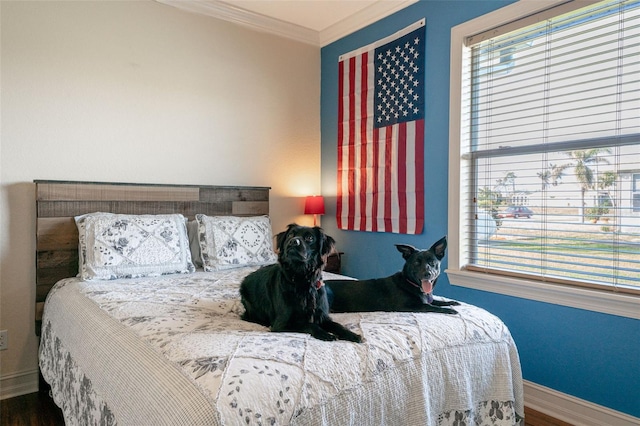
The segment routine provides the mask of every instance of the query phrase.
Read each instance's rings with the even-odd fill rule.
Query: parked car
[[[515,218],[515,219],[523,217],[525,218],[529,218],[533,215],[533,211],[527,207],[523,206],[512,206],[497,214],[497,218]]]

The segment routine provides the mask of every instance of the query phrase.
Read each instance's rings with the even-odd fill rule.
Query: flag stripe
[[[415,231],[414,234],[422,233],[424,222],[425,205],[424,204],[424,169],[423,165],[424,153],[424,136],[425,132],[424,123],[424,119],[415,121],[415,149],[416,147],[415,156],[415,206],[416,210],[414,227]]]
[[[372,163],[373,167],[372,174],[372,198],[371,221],[371,230],[377,233],[380,229],[377,218],[380,216],[378,214],[379,210],[380,194],[379,175],[381,168],[379,159],[383,152],[380,148],[380,144],[379,129],[373,129],[373,144],[372,151],[373,149]]]
[[[398,217],[398,221],[399,233],[407,233],[407,163],[409,159],[407,156],[407,126],[405,122],[398,125],[399,136],[398,134],[398,157],[397,172],[398,179],[397,188],[399,212]]]
[[[392,181],[393,177],[392,170],[394,161],[393,160],[393,140],[392,136],[393,126],[389,126],[384,129],[385,133],[385,152],[384,177],[383,184],[385,197],[384,212],[384,232],[392,232],[392,221],[393,189]]]
[[[367,188],[368,176],[368,170],[367,165],[368,159],[367,152],[368,148],[367,137],[367,125],[369,113],[367,106],[368,90],[368,69],[370,68],[368,62],[368,52],[364,52],[361,58],[361,81],[360,88],[361,92],[360,101],[360,115],[361,119],[360,126],[360,165],[358,169],[361,171],[360,178],[360,188]],[[367,190],[360,190],[359,208],[360,212],[359,217],[359,227],[356,229],[366,229],[367,225]]]
[[[356,58],[351,58],[349,61],[349,127],[348,154],[348,186],[347,190],[348,198],[348,212],[353,212],[355,208],[355,157],[354,152],[355,134],[356,126],[351,123],[355,116],[356,98],[355,96],[356,92],[355,84],[356,78]],[[348,218],[348,229],[354,229],[354,217],[352,213],[349,213]]]
[[[338,153],[337,158],[338,162],[337,171],[337,188],[338,188],[336,200],[337,213],[336,217],[338,229],[343,229],[342,215],[343,207],[343,189],[342,185],[343,181],[343,144],[345,119],[344,110],[344,62],[341,62],[339,67],[338,74],[339,101],[338,104]]]

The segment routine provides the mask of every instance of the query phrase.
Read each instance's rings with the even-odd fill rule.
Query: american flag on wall
[[[421,234],[424,222],[424,124],[425,102],[424,75],[425,23],[424,19],[391,36],[370,45],[339,57],[338,162],[337,222],[340,229],[364,231]]]

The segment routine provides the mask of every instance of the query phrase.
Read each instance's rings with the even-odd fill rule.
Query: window
[[[640,291],[640,215],[638,209],[640,159],[640,1],[609,0],[600,2],[564,1],[542,10],[539,2],[520,2],[452,29],[452,59],[450,167],[450,238],[459,244],[449,255],[449,279],[453,283],[559,303],[558,293],[564,293],[569,305],[589,308],[610,298],[612,308],[595,308],[617,314],[637,316]],[[578,293],[586,299],[579,302],[570,301]]]

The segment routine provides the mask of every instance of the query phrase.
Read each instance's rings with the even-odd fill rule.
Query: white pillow
[[[147,276],[155,276],[178,273],[191,273],[195,271],[191,258],[185,218],[181,214],[161,215],[128,215],[104,213],[93,213],[75,217],[79,235],[79,276],[84,280],[108,280],[122,278],[133,278]]]
[[[196,214],[196,220],[199,226],[199,238],[203,264],[205,271],[212,271],[247,266],[272,264],[277,262],[277,256],[273,249],[271,224],[268,216],[243,217],[229,216],[208,216],[201,214]]]

